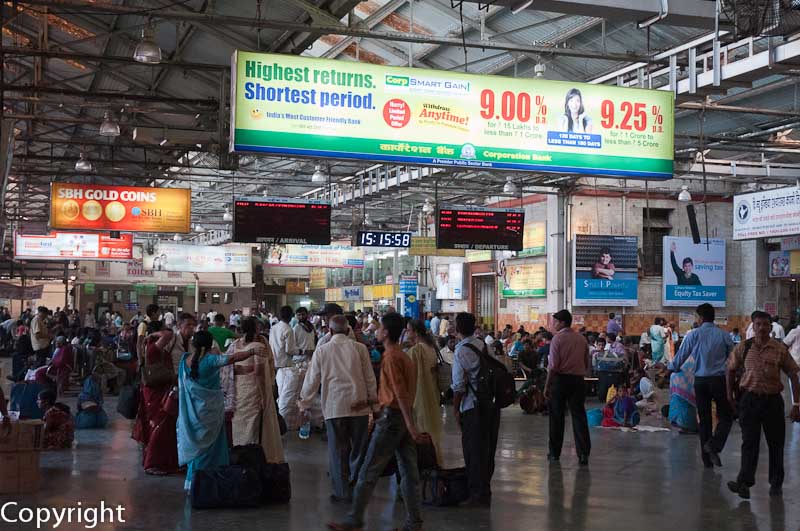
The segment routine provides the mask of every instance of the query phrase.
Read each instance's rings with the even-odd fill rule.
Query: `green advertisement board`
[[[498,284],[502,298],[543,298],[547,296],[546,275],[546,263],[524,264],[517,264],[510,262],[505,265],[505,274],[500,280]]]
[[[284,55],[236,51],[232,61],[231,151],[257,151],[269,153],[476,168],[563,172],[620,176],[632,178],[670,179],[673,173],[674,102],[672,92],[546,80],[473,75],[455,72],[387,66]]]

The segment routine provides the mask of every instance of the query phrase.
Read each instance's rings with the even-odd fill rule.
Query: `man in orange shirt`
[[[394,311],[384,316],[376,335],[385,348],[381,365],[380,382],[375,428],[354,490],[352,507],[344,523],[329,523],[327,528],[337,531],[356,531],[364,529],[364,514],[375,485],[392,456],[396,456],[401,480],[400,488],[406,508],[406,520],[403,530],[416,531],[422,528],[419,476],[417,461],[416,443],[426,441],[429,435],[418,433],[413,420],[412,411],[416,390],[416,369],[412,360],[401,349],[399,343],[405,324],[403,317]],[[365,404],[361,402],[352,405],[355,410],[362,409]]]

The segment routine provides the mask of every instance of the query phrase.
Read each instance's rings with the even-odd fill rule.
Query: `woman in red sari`
[[[144,445],[143,462],[145,473],[155,475],[168,475],[178,471],[177,437],[176,418],[164,411],[163,406],[165,399],[176,382],[175,371],[170,353],[176,336],[169,330],[163,330],[149,336],[142,365],[153,367],[158,364],[163,364],[171,370],[173,376],[171,380],[157,385],[145,385],[144,380],[140,387],[140,397],[137,416],[132,435],[135,440]]]

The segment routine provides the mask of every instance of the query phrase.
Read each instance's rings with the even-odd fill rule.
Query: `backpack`
[[[477,389],[473,389],[468,377],[468,389],[473,392],[481,405],[491,405],[501,409],[507,407],[515,402],[516,388],[514,377],[501,362],[489,355],[485,345],[482,351],[470,343],[464,344],[479,356],[478,382]]]

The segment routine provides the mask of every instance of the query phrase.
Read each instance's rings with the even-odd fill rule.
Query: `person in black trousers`
[[[696,364],[694,384],[699,421],[699,434],[701,441],[701,457],[706,468],[721,467],[722,463],[719,455],[724,448],[733,423],[733,411],[726,392],[726,369],[729,355],[734,346],[729,334],[715,325],[715,310],[708,302],[697,307],[696,312],[702,324],[686,335],[677,354],[668,367],[671,372],[678,371],[690,356],[694,357]],[[716,429],[712,431],[712,402],[716,403],[718,422]]]
[[[548,373],[544,394],[550,403],[549,426],[549,448],[548,461],[559,462],[564,438],[566,408],[569,407],[576,449],[580,465],[588,465],[591,443],[584,403],[586,391],[584,377],[591,368],[591,364],[588,344],[584,337],[571,329],[572,316],[568,310],[562,310],[553,315],[555,334],[550,346]]]
[[[793,405],[790,415],[793,422],[800,422],[800,369],[782,342],[769,338],[772,325],[769,314],[756,310],[751,317],[755,334],[753,339],[740,343],[734,351],[728,365],[727,394],[732,402],[737,371],[744,369],[739,385],[743,393],[739,402],[739,419],[742,431],[741,466],[737,480],[728,483],[729,489],[744,499],[750,499],[750,489],[755,483],[755,474],[758,462],[761,433],[763,429],[769,452],[769,479],[771,496],[781,496],[784,477],[784,450],[786,426],[784,416],[783,387],[779,372],[784,371],[789,377],[792,389]]]

